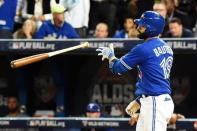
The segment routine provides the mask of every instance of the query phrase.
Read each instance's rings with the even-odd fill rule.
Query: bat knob
[[[13,68],[14,70],[15,66],[14,62],[11,62],[10,64],[11,68]]]
[[[84,47],[85,48],[91,47],[90,46],[89,42],[85,42],[83,43]]]

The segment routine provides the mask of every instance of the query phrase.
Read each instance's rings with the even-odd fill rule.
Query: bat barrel
[[[34,55],[33,56],[27,57],[13,61],[9,64],[11,64],[11,68],[14,68],[12,69],[17,68],[30,64],[41,61],[42,60],[49,58],[48,54],[46,53],[42,54]]]

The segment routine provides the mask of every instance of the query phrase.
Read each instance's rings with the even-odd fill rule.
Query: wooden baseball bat
[[[89,43],[88,42],[84,42],[84,43],[79,45],[63,49],[59,50],[46,53],[42,53],[40,54],[34,55],[27,57],[26,57],[12,61],[11,60],[11,64],[10,62],[12,68],[15,69],[13,68],[17,68],[30,64],[44,60],[53,56],[57,55],[71,51],[82,48],[87,48],[89,47]]]

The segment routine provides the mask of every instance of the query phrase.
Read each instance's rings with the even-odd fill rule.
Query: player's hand
[[[137,123],[139,116],[139,114],[138,113],[134,113],[136,114],[132,114],[134,115],[130,118],[129,123],[131,126],[135,125]]]
[[[181,119],[185,119],[185,116],[181,114],[179,114],[173,113],[169,121],[169,124],[174,124],[178,121],[177,120]]]
[[[106,59],[108,59],[110,61],[114,59],[115,57],[114,53],[114,49],[109,47],[100,47],[97,49],[95,50],[99,52],[98,55],[98,56],[102,56],[102,61]]]
[[[127,114],[131,116],[132,118],[133,116],[140,108],[140,104],[135,100],[131,102],[130,102],[128,106],[127,106],[125,110]]]

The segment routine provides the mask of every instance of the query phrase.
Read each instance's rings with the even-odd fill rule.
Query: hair
[[[7,99],[13,98],[17,100],[18,103],[19,101],[19,97],[15,95],[10,95],[6,97],[8,98]]]
[[[7,103],[9,99],[10,101],[11,99],[14,100],[12,99],[16,100],[17,105],[19,108],[20,104],[20,100],[18,96],[14,95],[9,95],[7,98]]]
[[[27,38],[22,28],[23,28],[23,27],[25,23],[25,22],[30,21],[32,26],[31,36],[32,35],[33,36],[37,29],[37,26],[35,21],[31,19],[28,19],[24,21],[22,26],[21,29],[20,29],[15,32],[14,31],[13,37],[17,39],[20,38],[18,39],[23,39]]]
[[[98,23],[96,26],[97,28],[98,25],[102,25],[106,26],[107,30],[107,33],[109,29],[107,28],[109,28],[107,24],[108,23],[102,22]]]
[[[161,0],[162,3],[166,3],[170,2],[171,4],[176,5],[176,0]]]
[[[172,18],[169,22],[170,23],[179,23],[177,24],[182,25],[182,23],[181,19],[180,19],[176,17]]]
[[[157,4],[161,4],[165,6],[165,7],[167,11],[167,6],[164,0],[160,0],[162,1],[155,1],[155,4],[154,2],[153,6]]]
[[[31,19],[28,19],[25,21],[30,20],[32,24],[32,33],[31,31],[32,35],[36,32],[37,28],[36,22],[35,21]]]
[[[124,19],[125,22],[127,19],[132,19],[133,20],[135,19],[129,16],[126,16]]]

